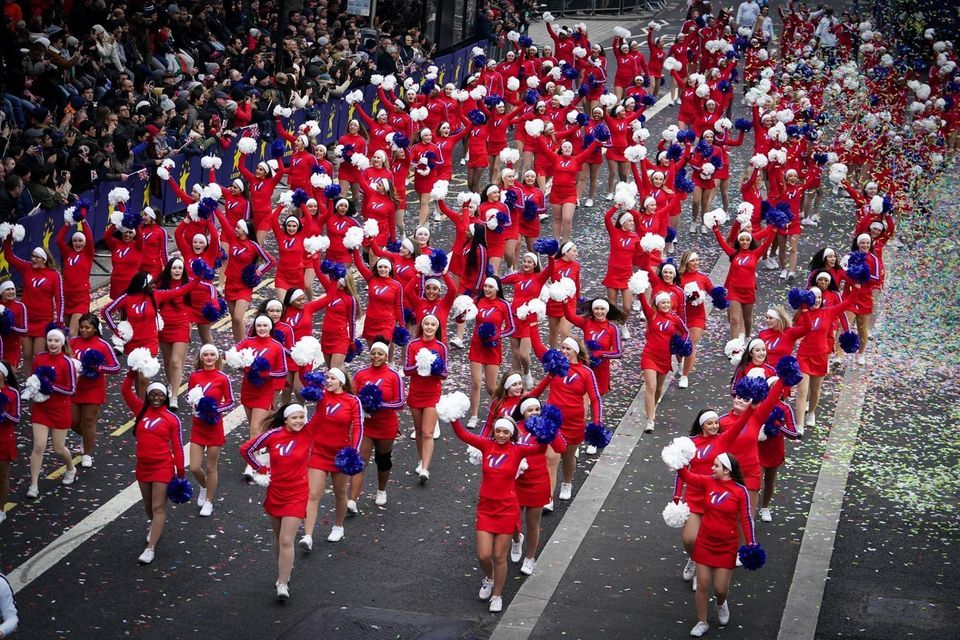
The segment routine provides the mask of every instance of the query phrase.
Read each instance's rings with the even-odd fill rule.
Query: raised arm
[[[134,389],[134,379],[137,373],[130,369],[125,377],[121,386],[121,394],[124,401],[133,414],[138,415],[143,408],[144,402],[136,393]]]
[[[476,448],[485,453],[491,441],[476,434],[469,432],[462,424],[459,420],[452,420],[451,425],[457,437],[467,444]]]
[[[720,232],[719,225],[713,225],[713,231],[716,239],[722,251],[730,258],[734,256],[736,252],[727,242]]]
[[[32,266],[31,263],[28,261],[16,256],[12,248],[12,241],[9,236],[3,243],[3,251],[5,259],[12,268],[22,271]]]

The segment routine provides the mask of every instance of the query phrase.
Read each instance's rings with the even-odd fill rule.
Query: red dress
[[[855,290],[839,304],[831,307],[822,307],[818,309],[807,309],[799,311],[794,317],[795,327],[801,332],[802,338],[797,353],[797,357],[802,373],[812,376],[823,376],[827,374],[829,354],[833,352],[833,342],[832,337],[834,324],[841,314],[850,309],[857,299],[859,290]]]
[[[22,349],[21,336],[27,335],[27,328],[28,320],[26,307],[22,302],[14,300],[0,305],[13,314],[13,319],[8,330],[0,335],[0,358],[18,368]]]
[[[695,282],[699,288],[704,293],[700,295],[700,303],[695,305],[691,303],[694,302],[686,296],[686,292],[684,292],[684,306],[686,322],[688,328],[695,328],[706,329],[706,321],[707,317],[706,306],[706,300],[714,286],[707,275],[701,272],[692,273],[686,272],[680,276],[681,287],[685,289],[688,284]]]
[[[481,472],[481,482],[477,510],[476,530],[496,534],[513,534],[520,529],[520,507],[516,491],[516,476],[521,462],[526,456],[545,455],[547,444],[523,445],[509,441],[501,446],[495,440],[481,437],[466,430],[459,420],[454,420],[451,424],[458,438],[481,451],[482,455]]]
[[[139,417],[134,427],[136,442],[136,454],[135,476],[138,482],[153,483],[169,483],[175,475],[183,479],[185,471],[180,419],[166,407],[154,408],[146,405],[136,394],[133,388],[133,377],[128,375],[122,386],[122,395],[130,410]]]
[[[115,299],[126,291],[130,282],[139,270],[142,259],[142,238],[138,232],[133,241],[127,242],[120,239],[119,233],[113,225],[108,225],[104,232],[103,241],[111,252],[110,298]]]
[[[375,440],[395,440],[399,432],[398,410],[402,408],[406,401],[405,388],[401,376],[391,367],[385,365],[380,367],[367,366],[357,371],[353,378],[353,385],[358,394],[366,384],[373,384],[382,390],[382,399],[380,408],[372,413],[366,414],[363,425],[365,436]]]
[[[785,418],[774,436],[767,436],[765,440],[758,442],[758,457],[760,466],[765,469],[775,469],[782,465],[785,460],[785,448],[784,437],[795,439],[799,437],[796,427],[795,417],[792,408],[781,400],[777,405],[784,413]]]
[[[578,201],[576,188],[577,176],[583,164],[593,151],[598,142],[594,141],[578,154],[573,156],[561,156],[549,148],[545,142],[543,136],[538,136],[537,145],[539,151],[552,165],[550,173],[554,178],[550,199],[551,204],[574,204]]]
[[[277,245],[278,258],[277,268],[274,278],[276,288],[287,289],[304,288],[304,250],[303,243],[306,236],[305,227],[301,226],[299,231],[291,236],[281,225],[277,215],[272,215],[270,221]]]
[[[206,447],[221,447],[225,442],[225,437],[222,416],[233,408],[235,403],[229,377],[223,372],[217,369],[201,369],[191,374],[188,380],[188,391],[198,386],[202,391],[204,396],[213,398],[217,402],[218,412],[218,418],[216,424],[211,425],[197,416],[194,411],[191,427],[190,443]]]
[[[265,230],[270,228],[269,218],[272,210],[272,199],[275,188],[280,182],[284,173],[284,164],[280,163],[276,174],[262,178],[258,178],[245,167],[246,158],[242,157],[238,163],[238,169],[241,174],[248,184],[251,206],[253,213],[253,224],[256,229]],[[229,223],[225,223],[221,220],[222,227],[230,227]],[[216,217],[221,218],[222,214],[218,208]]]
[[[613,217],[620,211],[617,205],[609,209],[604,216],[604,220],[609,239],[609,248],[606,274],[602,281],[603,286],[612,289],[621,290],[626,289],[632,273],[633,256],[639,246],[640,238],[636,232],[616,227]]]
[[[392,342],[392,334],[395,327],[404,325],[403,309],[404,305],[403,287],[400,282],[390,276],[385,278],[375,274],[359,257],[359,253],[354,253],[354,263],[368,284],[368,300],[362,336],[365,340],[371,341],[380,336]]]
[[[346,446],[358,449],[362,440],[364,429],[362,408],[359,400],[356,396],[343,392],[335,394],[327,391],[317,405],[314,415],[311,419],[310,425],[314,435],[311,454],[308,463],[309,469],[316,469],[332,473],[340,473],[334,461],[337,453]]]
[[[0,461],[12,461],[17,459],[17,453],[15,428],[21,421],[21,411],[20,396],[17,390],[9,386],[4,385],[0,390],[0,395],[5,399],[0,406]]]
[[[550,484],[545,454],[536,453],[527,456],[528,467],[516,480],[515,484],[518,502],[521,508],[540,508],[548,504],[551,499]],[[525,423],[522,419],[517,425],[519,435],[517,444],[523,446],[534,446],[539,444],[533,435],[526,430]],[[562,453],[565,449],[563,438],[556,438],[551,447]]]
[[[728,452],[736,457],[740,465],[746,488],[752,491],[759,491],[762,480],[762,473],[758,455],[758,437],[765,421],[781,397],[784,388],[783,381],[778,381],[770,390],[767,397],[753,413],[748,420],[746,426],[738,434],[729,445]],[[721,426],[725,422],[722,417]]]
[[[770,234],[765,238],[760,246],[753,250],[743,251],[734,248],[723,239],[718,225],[713,228],[714,233],[721,248],[730,259],[730,267],[725,283],[728,293],[728,300],[745,304],[754,304],[756,296],[756,271],[758,263],[777,234]]]
[[[249,265],[257,264],[256,274],[262,277],[274,264],[274,258],[257,243],[249,238],[240,241],[234,230],[221,212],[217,210],[216,215],[220,221],[223,240],[229,246],[227,263],[225,273],[225,281],[224,296],[227,301],[252,300],[252,288],[243,281],[243,269]]]
[[[102,316],[113,332],[119,336],[118,326],[113,317],[114,312],[122,312],[124,318],[131,324],[133,331],[132,339],[125,344],[125,353],[128,354],[136,348],[145,347],[149,349],[152,355],[157,356],[159,349],[159,335],[158,308],[176,299],[181,299],[195,289],[202,280],[194,278],[188,284],[172,289],[153,291],[153,301],[145,294],[122,294],[103,309]],[[182,341],[189,342],[189,335]]]
[[[422,409],[435,407],[441,395],[443,381],[447,376],[446,364],[444,364],[443,371],[438,375],[431,374],[427,376],[422,376],[417,372],[416,355],[421,349],[427,349],[439,355],[447,363],[447,348],[445,344],[436,339],[426,340],[422,338],[417,338],[408,343],[406,348],[404,371],[410,382],[407,399],[407,405],[412,408]]]
[[[501,286],[513,286],[513,295],[510,304],[515,330],[511,337],[520,340],[524,338],[529,338],[530,327],[526,322],[521,322],[517,316],[517,309],[538,297],[544,285],[553,272],[554,265],[554,259],[551,255],[547,268],[539,272],[534,271],[527,273],[520,271],[504,276],[501,280]]]
[[[27,310],[27,335],[34,338],[45,337],[49,322],[63,322],[63,290],[61,274],[55,270],[44,267],[37,269],[33,267],[31,262],[20,258],[14,254],[9,237],[3,244],[4,256],[10,267],[20,272],[22,277],[22,301]]]
[[[753,544],[755,540],[749,496],[745,487],[730,480],[720,481],[682,469],[678,472],[688,485],[697,486],[707,498],[704,502],[705,507],[699,530],[694,545],[692,559],[698,564],[716,568],[735,569],[739,540],[738,521],[748,544]]]
[[[610,360],[622,358],[622,347],[620,331],[616,324],[607,321],[599,322],[590,317],[576,316],[568,306],[565,310],[565,316],[568,321],[582,330],[584,341],[597,343],[600,349],[590,350],[591,357],[600,359],[600,363],[595,367],[591,365],[594,373],[601,396],[605,395],[610,389]]]
[[[63,352],[54,355],[44,351],[35,356],[33,362],[33,369],[35,374],[39,367],[53,367],[55,374],[52,383],[52,392],[47,400],[42,402],[33,401],[31,411],[31,422],[53,429],[66,430],[71,428],[71,400],[77,388],[77,372],[73,360]]]
[[[353,345],[355,337],[355,327],[357,316],[357,301],[344,289],[318,270],[317,277],[327,293],[323,296],[311,302],[311,310],[326,309],[321,325],[320,341],[323,352],[327,354],[346,354]]]
[[[97,375],[87,375],[81,366],[77,372],[77,389],[71,400],[73,404],[90,404],[101,405],[106,402],[106,379],[104,374],[112,374],[120,372],[120,366],[112,347],[106,340],[96,335],[90,338],[74,337],[68,341],[75,358],[81,361],[85,352],[90,351],[96,351],[103,355],[104,362],[96,370]]]
[[[469,362],[487,365],[501,365],[503,361],[503,340],[513,335],[515,327],[513,316],[510,307],[504,299],[500,298],[489,299],[482,296],[476,303],[478,312],[469,350]],[[491,323],[494,328],[494,334],[490,343],[485,343],[480,336],[480,327],[485,323]]]
[[[546,312],[548,317],[560,318],[564,316],[564,307],[570,307],[575,308],[580,296],[580,276],[581,266],[579,262],[562,259],[556,262],[550,282],[553,283],[559,282],[564,277],[571,279],[575,283],[576,291],[573,297],[562,303],[551,299],[547,301],[546,308]]]
[[[264,502],[264,511],[269,515],[277,518],[290,517],[305,519],[309,493],[309,484],[307,472],[307,461],[310,456],[313,434],[310,425],[305,425],[299,432],[293,432],[283,427],[274,428],[242,444],[239,450],[245,459],[257,472],[264,473],[269,468],[261,466],[254,453],[263,448],[267,449],[270,461],[269,467],[270,481]]]
[[[639,297],[644,316],[647,320],[646,339],[641,358],[641,369],[651,369],[662,375],[667,374],[671,369],[671,340],[674,335],[679,334],[687,339],[687,329],[678,315],[672,312],[665,314],[654,308],[644,294]]]
[[[141,236],[142,246],[141,262],[139,270],[148,273],[155,279],[159,277],[168,260],[167,245],[167,233],[162,225],[155,223],[141,225],[137,233]]]
[[[64,290],[64,315],[82,314],[89,312],[91,299],[90,282],[90,274],[95,253],[95,243],[89,224],[83,222],[78,226],[86,239],[86,243],[82,251],[75,251],[67,240],[66,235],[68,227],[64,225],[57,234],[56,241],[61,257],[63,286]]]
[[[235,348],[239,351],[248,348],[252,349],[255,356],[267,358],[270,369],[262,374],[264,379],[262,383],[257,384],[249,380],[250,367],[245,367],[241,388],[241,403],[245,408],[271,410],[275,388],[270,379],[286,378],[288,372],[286,364],[286,359],[282,344],[270,337],[264,337],[255,336],[242,339]]]

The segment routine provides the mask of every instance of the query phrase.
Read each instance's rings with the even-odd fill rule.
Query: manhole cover
[[[316,610],[302,619],[293,627],[280,636],[281,640],[334,640],[340,638],[354,640],[454,640],[464,637],[464,632],[473,625],[472,621],[410,612],[361,607],[355,608],[325,607]]]

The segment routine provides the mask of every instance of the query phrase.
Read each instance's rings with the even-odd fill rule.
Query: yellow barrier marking
[[[66,465],[64,465],[46,477],[47,480],[54,480],[60,477],[65,473],[67,469]],[[81,462],[82,456],[75,456],[72,461],[75,467]]]
[[[10,502],[3,504],[3,510],[4,512],[8,512],[10,511],[17,506],[17,503],[8,503]]]

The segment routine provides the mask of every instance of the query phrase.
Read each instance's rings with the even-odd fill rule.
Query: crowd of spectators
[[[0,28],[0,158],[0,221],[11,221],[38,207],[55,207],[103,180],[124,179],[136,172],[151,176],[164,157],[173,153],[202,154],[213,145],[226,144],[235,129],[256,123],[271,131],[272,111],[276,105],[310,109],[368,83],[371,73],[392,73],[400,78],[425,64],[435,49],[419,30],[424,18],[413,10],[382,12],[376,22],[344,13],[346,0],[308,0],[289,12],[282,32],[277,0],[172,0],[168,5],[118,0],[3,0],[3,24]]]

